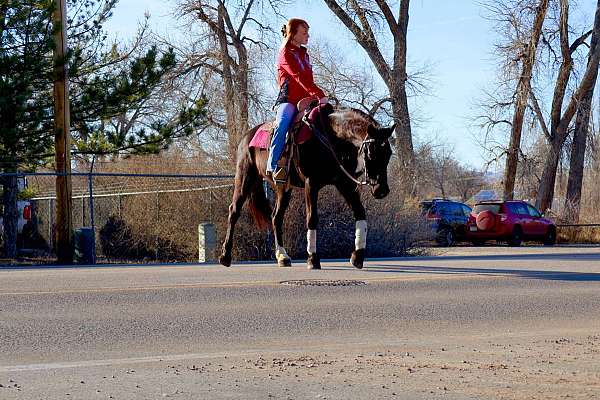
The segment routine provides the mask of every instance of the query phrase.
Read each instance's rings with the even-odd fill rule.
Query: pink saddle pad
[[[249,147],[253,147],[257,148],[266,149],[269,147],[270,143],[269,144],[270,138],[270,130],[273,122],[266,122],[259,127],[255,133],[250,143],[249,142]]]
[[[263,149],[267,149],[270,144],[270,131],[274,121],[270,121],[263,124],[258,128],[254,136],[249,144],[249,147],[254,147]],[[310,128],[305,123],[299,122],[302,124],[300,128],[296,133],[294,140],[296,144],[301,144],[312,138],[313,134]],[[318,114],[324,106],[319,106],[311,110],[308,119],[314,123],[318,117]]]

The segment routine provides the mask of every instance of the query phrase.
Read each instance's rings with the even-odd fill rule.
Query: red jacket
[[[280,90],[276,105],[283,103],[291,103],[296,105],[302,98],[313,96],[320,99],[325,96],[324,92],[314,83],[312,68],[306,48],[302,47],[298,47],[289,43],[280,50],[277,63],[278,81]]]

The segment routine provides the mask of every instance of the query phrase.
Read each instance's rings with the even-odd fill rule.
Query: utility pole
[[[67,73],[65,65],[65,54],[67,49],[66,38],[66,0],[55,0],[56,6],[53,17],[54,23],[56,27],[54,37],[56,45],[54,52],[54,110],[55,116],[54,120],[55,134],[55,167],[58,174],[56,178],[56,251],[59,263],[69,264],[73,263],[72,212],[72,197],[70,154],[70,117]]]

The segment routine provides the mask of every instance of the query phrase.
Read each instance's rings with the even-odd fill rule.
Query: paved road
[[[108,266],[88,268],[0,268],[0,399],[58,398],[299,398],[438,398],[557,398],[568,395],[584,399],[600,395],[600,369],[593,360],[600,352],[600,247],[453,248],[435,256],[400,259],[370,260],[362,272],[348,267],[345,261],[324,262],[322,271],[306,271],[300,261],[291,268],[279,268],[266,264],[242,264],[228,269],[215,265],[141,266]],[[282,281],[315,279],[356,283],[348,286],[293,286]]]

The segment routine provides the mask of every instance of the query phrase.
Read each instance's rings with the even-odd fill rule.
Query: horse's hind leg
[[[240,170],[240,166],[238,166],[238,170],[236,174],[235,183],[232,201],[229,207],[228,224],[227,232],[222,247],[222,253],[219,260],[221,264],[227,267],[231,266],[232,254],[233,236],[235,224],[239,218],[243,205],[249,195],[256,178],[251,170],[246,170],[245,174]]]
[[[291,266],[291,260],[283,246],[283,221],[285,213],[290,201],[291,195],[291,191],[292,190],[278,187],[276,191],[275,207],[272,216],[272,221],[275,239],[275,244],[276,248],[275,255],[279,266],[283,267],[287,267]]]
[[[360,195],[354,186],[341,184],[336,187],[351,208],[356,222],[355,223],[356,228],[355,233],[355,249],[352,253],[350,261],[353,266],[359,269],[363,267],[365,257],[365,253],[367,233],[367,229],[366,212],[360,198]]]
[[[318,221],[319,220],[317,207],[318,201],[318,193],[320,188],[315,186],[310,178],[307,178],[305,182],[305,194],[306,212],[307,234],[307,251],[308,253],[307,266],[309,270],[320,270],[321,268],[320,258],[317,253],[316,246],[316,240]]]

